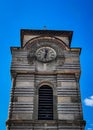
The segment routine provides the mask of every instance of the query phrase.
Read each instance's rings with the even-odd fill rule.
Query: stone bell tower
[[[11,47],[12,59],[11,70],[12,82],[11,99],[9,112],[9,116],[7,122],[6,121],[7,130],[84,130],[85,122],[83,119],[82,110],[82,106],[80,92],[79,77],[80,79],[80,63],[79,59],[81,48],[70,48],[71,41],[73,32],[71,31],[66,31],[44,30],[27,30],[23,29],[25,30],[21,30],[21,47]]]

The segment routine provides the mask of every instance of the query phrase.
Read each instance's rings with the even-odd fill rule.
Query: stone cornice
[[[23,41],[24,35],[37,35],[42,36],[40,35],[45,36],[55,36],[68,37],[69,39],[69,48],[70,46],[73,33],[73,31],[57,30],[33,30],[21,29],[20,33],[21,39],[21,47],[23,47]]]

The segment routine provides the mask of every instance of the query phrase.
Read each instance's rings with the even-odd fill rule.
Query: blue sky
[[[81,47],[82,49],[80,58],[81,66],[81,70],[80,87],[82,98],[82,102],[84,119],[88,122],[87,123],[85,130],[93,130],[93,75],[92,77],[93,69],[93,0],[1,0],[0,3],[0,56],[0,71],[1,69],[0,80],[1,85],[0,88],[0,100],[1,104],[0,111],[0,130],[4,130],[6,129],[5,124],[6,119],[7,121],[8,113],[8,108],[10,99],[11,81],[10,71],[11,57],[10,47],[13,46],[20,46],[20,29],[43,29],[43,26],[47,26],[47,29],[52,30],[70,30],[74,31],[71,47]]]

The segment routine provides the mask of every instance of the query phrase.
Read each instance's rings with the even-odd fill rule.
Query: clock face
[[[56,57],[56,53],[54,49],[50,47],[43,47],[39,48],[36,52],[36,56],[38,60],[44,62],[48,62],[54,60]]]

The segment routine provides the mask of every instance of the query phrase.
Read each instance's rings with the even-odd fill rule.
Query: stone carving
[[[27,57],[29,63],[32,65],[36,62],[35,61],[36,58],[34,53],[30,52]]]
[[[35,53],[35,51],[41,47],[43,47],[47,46],[52,48],[56,51],[58,55],[62,55],[62,52],[64,50],[64,46],[62,51],[62,45],[62,44],[55,43],[58,42],[56,40],[48,39],[42,39],[38,40],[36,42],[36,40],[32,42],[30,41],[27,43],[26,48],[27,49],[29,49],[31,53]]]

